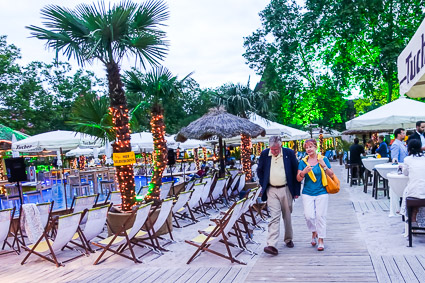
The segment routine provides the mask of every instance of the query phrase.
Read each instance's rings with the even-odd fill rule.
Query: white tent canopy
[[[153,138],[152,133],[148,132],[139,132],[141,133],[137,133],[131,134],[131,142],[132,148],[138,147],[141,150],[152,151],[153,149]],[[167,142],[167,147],[172,148],[177,148],[177,144],[175,140],[173,138],[169,137],[166,136],[165,138]]]
[[[266,131],[266,136],[271,136],[276,135],[281,136],[285,140],[294,140],[305,139],[310,137],[309,133],[290,127],[268,120],[254,113],[251,113],[249,119],[252,122],[263,127]],[[265,137],[257,137],[260,139]]]
[[[403,51],[402,51],[397,60],[398,76],[400,87],[400,94],[406,94],[410,97],[425,97],[425,51],[423,47],[425,35],[425,18],[420,26]]]
[[[185,143],[177,142],[176,141],[176,145],[172,147],[174,148],[187,149],[191,149],[201,147],[209,147],[208,143],[205,141],[193,139],[189,139],[184,142]],[[177,135],[174,135],[170,136],[170,139],[175,140],[175,136]]]
[[[402,96],[400,98],[356,118],[346,122],[346,126],[347,130],[375,130],[403,128],[415,128],[416,122],[420,120],[425,120],[425,103],[409,99]]]
[[[85,148],[76,147],[78,148],[71,150],[65,154],[68,157],[77,156],[92,156],[93,154],[93,149]]]
[[[40,152],[44,150],[52,151],[65,150],[69,150],[74,149],[78,147],[83,148],[87,148],[98,147],[102,146],[101,141],[92,136],[81,134],[77,132],[67,131],[57,130],[59,131],[53,131],[40,134],[24,139],[12,144],[12,149],[21,152]]]

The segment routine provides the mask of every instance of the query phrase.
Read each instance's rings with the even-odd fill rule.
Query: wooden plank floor
[[[329,197],[327,236],[325,240],[325,251],[319,252],[310,244],[311,234],[307,229],[303,215],[302,201],[297,201],[293,212],[294,248],[290,249],[285,247],[280,243],[278,256],[270,256],[263,253],[253,267],[245,282],[363,282],[378,282],[372,261],[369,255],[366,244],[362,238],[360,227],[351,201],[347,190],[343,189],[337,194]],[[344,176],[341,168],[334,169],[339,176]],[[363,202],[363,209],[369,209]],[[360,203],[356,204],[360,207]]]
[[[263,253],[267,231],[255,230],[254,239],[262,245],[249,244],[250,248],[260,255],[253,257],[243,253],[240,257],[248,265],[231,264],[230,262],[208,253],[203,253],[189,265],[185,263],[195,250],[181,240],[196,236],[199,227],[187,227],[180,236],[176,230],[175,237],[180,237],[177,244],[168,246],[171,251],[159,258],[154,255],[143,259],[143,264],[134,264],[126,259],[115,256],[108,258],[103,264],[92,266],[96,254],[80,258],[59,268],[36,257],[32,257],[27,265],[19,265],[26,253],[17,256],[14,254],[0,255],[0,282],[121,282],[266,282],[408,282],[425,282],[425,254],[377,254],[371,254],[366,244],[365,235],[359,224],[359,216],[376,218],[379,214],[387,216],[389,200],[383,197],[376,200],[362,193],[359,198],[353,199],[350,193],[358,188],[350,187],[344,182],[345,170],[333,163],[334,169],[341,180],[343,187],[340,193],[330,196],[328,215],[328,236],[325,242],[325,252],[319,252],[310,245],[310,233],[307,229],[303,215],[302,200],[297,200],[294,205],[293,222],[295,248],[291,249],[284,246],[283,240],[278,244],[279,256],[273,257]],[[416,239],[415,246],[421,245],[420,239]],[[384,233],[379,239],[386,241]],[[372,229],[377,234],[380,229]]]

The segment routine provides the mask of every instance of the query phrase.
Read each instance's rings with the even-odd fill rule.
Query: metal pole
[[[223,156],[223,142],[221,137],[219,137],[219,151],[220,167],[219,174],[220,178],[223,178],[225,174],[225,166]]]

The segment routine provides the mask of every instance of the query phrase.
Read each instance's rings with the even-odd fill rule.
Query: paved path
[[[320,282],[376,282],[377,280],[372,261],[369,255],[366,244],[362,237],[361,231],[349,193],[346,189],[342,189],[338,194],[330,196],[328,212],[328,237],[325,241],[325,251],[319,252],[310,244],[311,234],[308,230],[304,220],[302,202],[297,200],[293,214],[294,243],[296,248],[291,249],[284,247],[282,242],[279,248],[279,255],[275,257],[263,253],[256,263],[247,277],[246,282]],[[341,168],[334,168],[338,176],[344,176]],[[345,186],[345,180],[341,183]]]

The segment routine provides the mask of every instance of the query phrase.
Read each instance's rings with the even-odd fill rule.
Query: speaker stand
[[[173,182],[172,184],[172,188],[173,196],[175,196],[174,184],[173,175],[173,165],[169,165],[170,168],[171,180]]]
[[[20,202],[21,202],[21,206],[22,206],[24,202],[23,201],[23,195],[22,188],[20,182],[21,181],[17,181],[17,184],[16,185],[18,189]]]

